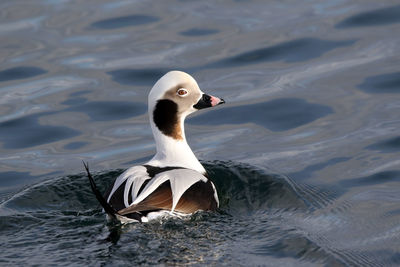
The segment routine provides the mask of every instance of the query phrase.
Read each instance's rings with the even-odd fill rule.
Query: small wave
[[[46,264],[53,264],[79,256],[71,261],[81,264],[86,262],[92,264],[184,264],[197,263],[210,264],[218,262],[229,264],[249,262],[255,265],[261,264],[267,260],[277,264],[295,258],[308,263],[324,263],[328,264],[354,262],[346,259],[357,259],[354,253],[345,256],[318,235],[307,233],[303,224],[310,220],[309,215],[319,205],[330,205],[334,198],[325,192],[319,193],[317,189],[297,185],[286,176],[272,172],[263,168],[235,162],[203,162],[218,191],[221,205],[218,212],[198,212],[183,219],[167,217],[144,224],[119,225],[108,222],[100,206],[91,191],[85,173],[50,179],[28,188],[16,194],[0,205],[0,232],[9,242],[3,244],[4,261],[17,264],[29,258],[32,264],[43,264],[43,257],[47,258]],[[104,192],[122,171],[122,169],[92,173],[100,190]],[[20,257],[12,256],[17,248]],[[319,204],[309,205],[313,201]]]
[[[274,209],[297,209],[306,207],[304,201],[300,198],[286,176],[280,174],[268,172],[268,171],[243,163],[215,161],[210,163],[204,163],[205,167],[209,173],[218,191],[222,210],[233,215],[242,216],[247,216],[252,213]]]

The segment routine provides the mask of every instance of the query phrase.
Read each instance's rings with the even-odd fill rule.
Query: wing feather
[[[144,181],[151,178],[148,174],[145,167],[143,166],[135,166],[133,167],[128,169],[117,178],[109,195],[108,194],[107,202],[110,202],[110,200],[113,195],[121,185],[126,181],[123,196],[123,201],[125,205],[125,206],[129,206],[128,200],[128,196],[127,192],[131,187],[133,182],[133,188],[139,187],[140,188]],[[132,200],[136,198],[136,195],[132,195]]]
[[[118,214],[122,215],[126,215],[138,212],[145,212],[159,210],[165,210],[176,211],[186,213],[192,213],[198,210],[215,210],[218,205],[218,199],[215,188],[211,181],[201,174],[196,171],[189,169],[172,169],[155,174],[151,179],[144,166],[136,166],[129,169],[118,177],[108,197],[109,201],[114,193],[118,192],[121,203]],[[113,199],[118,196],[114,196]]]
[[[202,175],[194,170],[186,169],[177,169],[175,170],[171,170],[158,174],[147,184],[143,190],[135,200],[132,204],[137,204],[141,202],[153,192],[162,184],[167,181],[169,181],[171,185],[172,197],[173,201],[172,206],[172,212],[175,207],[183,193],[195,183],[199,181],[207,181],[207,178]]]
[[[170,178],[172,194],[173,198],[173,203],[171,211],[174,211],[176,206],[178,203],[181,197],[191,186],[200,181],[206,182],[207,178],[195,171],[187,169],[181,169],[183,170],[179,170],[171,171],[171,175],[172,177]]]
[[[210,180],[206,182],[200,181],[192,185],[181,197],[176,207],[176,211],[187,213],[192,213],[199,210],[215,210],[219,206],[218,202],[215,198],[214,186]]]
[[[170,210],[172,206],[172,195],[169,181],[165,182],[146,198],[138,204],[134,204],[128,207],[118,211],[118,214],[125,215],[134,212],[146,211],[157,210]]]
[[[218,204],[214,197],[214,189],[211,181],[208,180],[207,182],[199,181],[194,184],[187,190],[183,194],[180,198],[174,210],[183,213],[192,213],[199,210],[215,210],[218,206]],[[171,185],[169,181],[166,181],[152,193],[142,201],[137,204],[134,204],[128,207],[118,211],[118,214],[123,215],[129,214],[135,212],[158,210],[172,210],[172,202],[173,204]]]

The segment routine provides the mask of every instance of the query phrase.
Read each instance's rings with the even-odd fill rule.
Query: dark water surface
[[[365,266],[400,265],[400,9],[398,1],[350,1],[346,0],[294,2],[270,1],[68,1],[39,0],[35,1],[1,1],[0,8],[0,265],[61,265],[184,264],[292,266],[351,265]],[[213,178],[219,193],[221,208],[217,213],[200,212],[182,220],[167,218],[149,223],[120,226],[107,222],[90,190],[81,161],[88,160],[102,191],[126,168],[149,159],[156,149],[147,119],[147,95],[154,82],[172,68],[187,71],[195,77],[204,91],[225,98],[226,105],[194,114],[186,123],[186,133],[191,146]]]

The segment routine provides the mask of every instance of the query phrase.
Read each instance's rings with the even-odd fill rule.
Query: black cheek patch
[[[153,119],[155,124],[159,130],[163,133],[168,136],[173,137],[177,134],[175,132],[176,130],[176,126],[178,123],[178,118],[177,114],[178,110],[178,105],[174,102],[170,100],[159,100],[157,103],[155,108],[153,112]]]

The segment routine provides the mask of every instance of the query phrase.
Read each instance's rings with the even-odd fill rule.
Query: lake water
[[[324,1],[125,1],[20,0],[0,3],[0,265],[63,265],[182,264],[296,266],[345,265],[400,265],[400,6],[398,1],[346,0]],[[82,160],[88,161],[102,191],[125,169],[147,160],[154,154],[155,147],[147,117],[147,94],[157,79],[172,68],[187,71],[197,79],[202,90],[225,99],[226,105],[196,113],[186,122],[186,133],[191,147],[209,172],[219,191],[221,209],[216,213],[201,212],[184,219],[165,219],[149,223],[123,226],[108,223],[91,191],[83,169]]]

